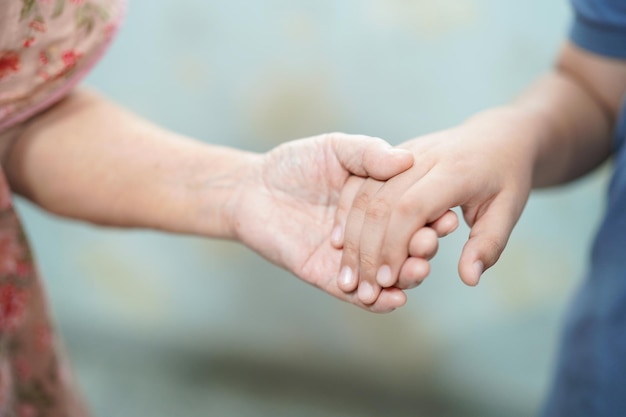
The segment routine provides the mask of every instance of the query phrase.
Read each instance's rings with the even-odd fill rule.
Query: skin
[[[132,114],[93,92],[80,90],[37,117],[0,135],[0,161],[12,189],[44,209],[57,215],[105,226],[149,228],[169,232],[238,240],[278,266],[285,268],[305,281],[343,300],[374,312],[389,312],[405,303],[406,295],[398,288],[385,289],[374,303],[364,304],[353,294],[347,294],[337,286],[336,277],[342,252],[330,244],[330,236],[342,188],[351,175],[371,177],[385,180],[409,168],[414,161],[410,151],[394,149],[381,139],[335,133],[286,143],[264,154],[258,154],[203,143],[162,129]]]
[[[591,54],[567,42],[563,47],[551,72],[541,78],[513,103],[478,114],[459,126],[412,140],[400,145],[414,153],[415,162],[412,168],[386,182],[358,178],[351,181],[353,186],[342,195],[335,226],[344,228],[341,272],[348,270],[351,280],[338,279],[339,286],[348,294],[355,294],[365,304],[375,303],[382,289],[395,286],[405,288],[419,284],[420,280],[411,282],[417,275],[406,277],[402,272],[417,250],[429,250],[428,242],[421,243],[411,240],[414,234],[453,207],[460,207],[471,232],[459,258],[458,271],[461,278],[467,285],[476,285],[485,270],[495,264],[505,247],[512,231],[521,214],[533,187],[546,187],[568,182],[593,170],[610,156],[613,131],[626,91],[626,61]]]

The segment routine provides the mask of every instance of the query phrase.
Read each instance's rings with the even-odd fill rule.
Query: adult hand
[[[410,168],[414,160],[410,152],[393,148],[381,139],[336,133],[288,142],[257,158],[248,174],[241,182],[231,204],[232,216],[236,238],[272,262],[290,271],[305,281],[339,298],[374,312],[389,312],[406,303],[406,296],[400,289],[390,288],[383,291],[375,302],[366,305],[358,300],[355,294],[347,294],[338,288],[336,280],[342,252],[331,244],[331,235],[340,194],[347,180],[351,175],[386,180]]]

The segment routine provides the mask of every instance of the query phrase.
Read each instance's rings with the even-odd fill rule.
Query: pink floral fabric
[[[57,341],[48,313],[41,282],[34,266],[32,256],[18,218],[11,204],[11,195],[5,178],[0,170],[0,417],[62,417],[79,417],[88,415],[74,386]]]
[[[95,63],[107,47],[121,20],[124,5],[123,0],[1,0],[0,13],[0,131],[24,121],[50,106],[67,94]],[[0,165],[0,417],[80,417],[88,415],[73,383],[50,320],[42,284],[18,217],[12,205],[10,188]]]
[[[27,119],[62,98],[91,68],[105,51],[120,23],[124,8],[124,0],[3,0],[0,9],[0,131]]]

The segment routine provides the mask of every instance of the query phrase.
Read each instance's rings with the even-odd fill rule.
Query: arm
[[[531,125],[537,132],[529,138],[537,140],[533,182],[534,188],[555,185],[569,181],[587,173],[604,161],[610,154],[613,131],[626,91],[626,62],[619,60],[607,58],[587,52],[571,44],[567,44],[561,52],[552,72],[540,80],[511,105],[512,109],[529,115]]]
[[[238,181],[254,165],[259,155],[208,145],[171,133],[137,117],[94,93],[82,90],[73,94],[23,127],[3,157],[2,162],[12,189],[46,210],[58,215],[109,226],[154,228],[159,230],[229,238],[233,236],[226,206]],[[197,192],[201,187],[210,190],[210,198]]]
[[[349,267],[358,278],[361,300],[372,303],[379,288],[394,285],[407,288],[414,284],[402,279],[412,234],[453,207],[460,206],[471,231],[459,262],[459,273],[465,284],[476,285],[483,271],[495,263],[502,252],[527,200],[531,188],[561,184],[585,174],[601,164],[610,154],[613,129],[626,88],[626,62],[602,57],[586,52],[568,43],[563,49],[552,72],[541,79],[512,104],[480,113],[458,127],[409,141],[401,146],[412,151],[416,161],[413,168],[383,184],[368,180],[353,199],[350,213],[338,212],[337,223],[346,225],[342,268]]]
[[[350,174],[386,179],[409,168],[413,161],[409,152],[394,149],[380,139],[341,134],[330,134],[286,143],[265,154],[256,154],[202,143],[162,129],[124,110],[94,93],[79,91],[24,125],[3,134],[3,138],[11,140],[11,144],[2,149],[2,164],[12,189],[52,213],[103,225],[152,228],[165,231],[239,240],[269,260],[334,296],[376,312],[390,311],[406,302],[404,294],[398,289],[387,290],[376,304],[366,306],[353,296],[344,294],[336,286],[335,277],[342,252],[330,244],[330,233],[340,191]]]

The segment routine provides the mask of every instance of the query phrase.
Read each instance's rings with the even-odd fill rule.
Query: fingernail
[[[331,241],[336,245],[337,245],[341,244],[342,234],[342,227],[338,224],[333,230],[331,234]]]
[[[353,274],[351,268],[347,266],[344,266],[341,271],[340,273],[339,280],[341,286],[343,287],[347,287],[353,284]]]
[[[379,269],[376,276],[376,282],[383,287],[388,287],[392,285],[393,285],[391,271],[390,267],[388,265],[384,265],[379,268]]]
[[[374,295],[374,290],[369,282],[365,281],[362,281],[359,285],[358,292],[358,296],[361,301],[365,303],[370,303],[373,301]]]
[[[476,278],[476,283],[477,285],[480,280],[482,273],[483,275],[484,269],[484,265],[481,260],[477,261],[473,264],[473,267],[475,271],[477,279]]]

